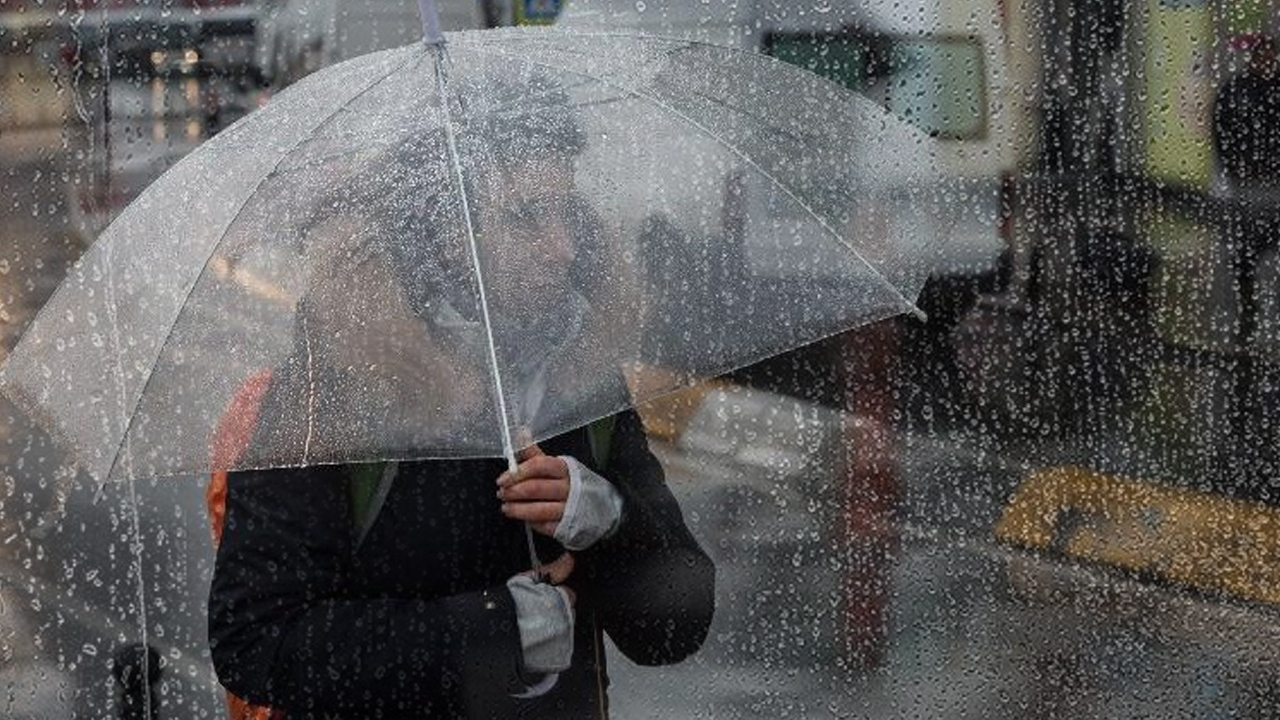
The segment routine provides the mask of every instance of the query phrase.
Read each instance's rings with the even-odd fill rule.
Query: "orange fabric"
[[[269,368],[260,371],[249,377],[235,393],[213,431],[210,444],[210,466],[215,469],[206,490],[206,503],[215,545],[220,542],[225,511],[227,468],[233,467],[242,457],[255,429],[263,397],[270,384],[273,372]]]
[[[285,716],[283,711],[277,711],[267,707],[251,705],[228,691],[227,696],[228,720],[284,720]]]
[[[227,468],[233,467],[242,457],[256,427],[263,398],[272,378],[272,370],[264,369],[249,377],[236,392],[213,430],[210,445],[210,460],[213,471],[206,489],[206,506],[210,521],[215,546],[220,543],[223,528],[227,490]],[[283,720],[285,713],[266,707],[253,705],[229,692],[227,698],[228,720]]]

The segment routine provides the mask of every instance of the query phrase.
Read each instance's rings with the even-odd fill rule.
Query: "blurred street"
[[[984,441],[974,437],[904,437],[902,505],[878,532],[841,534],[838,468],[824,465],[819,451],[805,470],[780,472],[763,452],[759,464],[718,464],[713,453],[661,445],[660,453],[689,522],[718,563],[720,604],[707,647],[687,664],[671,668],[641,668],[622,662],[615,666],[613,699],[621,717],[830,717],[1139,718],[1276,717],[1280,710],[1280,665],[1269,650],[1280,638],[1280,615],[1275,608],[1236,602],[1143,580],[1108,568],[1013,549],[995,542],[990,531],[1025,469],[1013,456],[983,452]],[[764,422],[734,426],[766,449],[770,444]],[[774,436],[776,447],[790,447],[795,439]],[[863,635],[878,620],[884,627]]]

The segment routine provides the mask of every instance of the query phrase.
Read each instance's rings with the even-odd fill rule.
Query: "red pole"
[[[842,372],[846,419],[842,463],[843,504],[838,541],[844,555],[843,600],[840,635],[844,640],[847,669],[854,671],[875,667],[881,662],[889,632],[887,613],[893,562],[899,543],[892,516],[901,494],[894,384],[894,373],[899,347],[898,320],[887,320],[845,334],[836,345],[837,359]]]

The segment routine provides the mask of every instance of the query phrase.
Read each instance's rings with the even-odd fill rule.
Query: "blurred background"
[[[615,717],[1280,718],[1280,308],[1280,68],[1273,39],[1280,31],[1280,4],[1271,0],[799,0],[711,0],[686,4],[627,0],[440,0],[446,30],[549,23],[688,36],[776,56],[861,92],[928,136],[924,153],[944,169],[948,201],[963,209],[937,249],[920,305],[929,317],[886,320],[654,402],[642,414],[690,525],[720,568],[719,613],[704,651],[677,668],[636,668],[611,658]],[[422,34],[415,3],[365,0],[0,0],[0,360],[101,229],[148,184],[195,147],[310,72],[355,56],[416,41]],[[100,496],[45,433],[0,399],[0,716],[8,718],[138,717],[140,653],[151,651],[154,718],[223,717],[223,700],[207,656],[203,608],[213,559],[200,478],[109,489]],[[720,231],[728,237],[760,211],[749,192],[726,192]]]

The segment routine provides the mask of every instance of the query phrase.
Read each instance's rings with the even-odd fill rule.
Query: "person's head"
[[[476,203],[481,258],[491,302],[508,322],[522,326],[535,324],[556,306],[567,302],[573,289],[571,279],[577,254],[572,161],[561,156],[534,157],[495,172],[478,183]]]
[[[587,202],[574,190],[575,161],[587,143],[568,94],[544,76],[535,74],[522,79],[496,78],[490,85],[460,88],[466,110],[457,118],[456,145],[462,167],[467,217],[446,138],[441,130],[404,138],[371,158],[316,209],[317,216],[344,215],[371,229],[371,242],[387,256],[415,312],[429,321],[444,303],[470,321],[480,318],[469,232],[474,234],[491,307],[508,325],[533,326],[554,322],[574,290],[585,292],[599,254],[601,224]]]
[[[567,92],[544,74],[530,73],[515,81],[497,82],[476,93],[480,101],[468,98],[466,123],[460,128],[460,151],[468,163],[479,250],[490,299],[507,323],[532,327],[561,314],[574,288],[574,275],[592,255],[587,248],[599,233],[598,223],[575,188],[575,162],[587,142]]]

